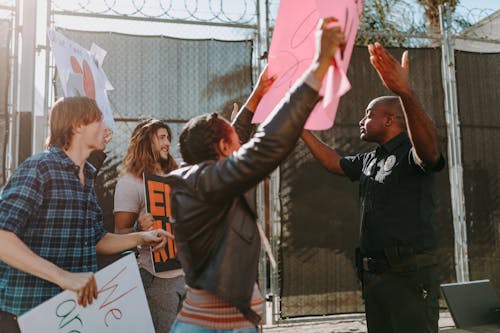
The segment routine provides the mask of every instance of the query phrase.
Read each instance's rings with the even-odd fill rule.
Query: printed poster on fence
[[[103,119],[105,123],[109,128],[114,129],[114,122],[112,112],[108,98],[107,91],[114,89],[107,77],[102,67],[102,64],[107,52],[95,44],[92,44],[90,52],[75,42],[67,38],[62,34],[51,29],[48,34],[63,92],[64,97],[86,96],[95,100],[103,114]]]
[[[73,332],[88,333],[104,333],[109,332],[134,333],[138,332],[151,333],[155,332],[145,293],[134,254],[130,254],[94,274],[98,290],[98,298],[85,308],[77,304],[76,292],[70,291],[65,291],[41,304],[17,318],[22,333],[38,333],[42,332],[61,333]]]
[[[166,184],[163,177],[150,174],[144,174],[144,179],[146,202],[146,210],[154,217],[153,229],[159,229],[161,228],[174,235],[172,226],[170,222],[171,213],[170,194],[170,186]],[[161,272],[181,268],[180,263],[177,258],[177,247],[174,239],[168,238],[164,249],[156,252],[151,251],[151,256],[155,272]]]
[[[333,126],[339,102],[341,96],[350,90],[351,86],[346,75],[355,41],[360,17],[363,7],[363,0],[312,0],[308,1],[298,0],[281,1],[274,30],[268,58],[268,71],[272,76],[276,76],[276,80],[268,92],[261,100],[253,118],[254,123],[263,122],[295,83],[309,67],[313,61],[315,50],[315,32],[320,18],[335,17],[339,21],[334,24],[340,26],[346,37],[346,44],[344,48],[339,49],[323,81],[320,93],[323,97],[322,101],[318,103],[305,124],[305,129],[318,130],[325,130]]]

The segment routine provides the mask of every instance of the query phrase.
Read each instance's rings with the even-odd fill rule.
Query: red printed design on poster
[[[18,317],[18,322],[22,333],[56,332],[60,333],[77,332],[85,333],[96,332],[104,333],[109,332],[134,333],[138,332],[155,333],[149,308],[134,254],[130,254],[106,267],[95,274],[98,291],[98,298],[86,307],[78,305],[76,292],[66,290]]]
[[[107,91],[114,89],[107,77],[102,67],[103,62],[107,52],[96,45],[92,44],[90,52],[75,42],[67,38],[62,34],[53,30],[49,30],[48,34],[51,45],[51,49],[53,54],[64,97],[86,96],[95,100],[103,114],[103,120],[110,129],[114,129],[114,122],[112,112],[108,98]]]

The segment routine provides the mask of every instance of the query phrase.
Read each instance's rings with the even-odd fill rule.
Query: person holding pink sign
[[[102,213],[98,204],[94,188],[95,169],[86,161],[92,151],[105,149],[109,132],[103,121],[103,116],[95,101],[86,97],[60,98],[54,105],[50,113],[50,135],[48,139],[48,150],[35,155],[20,164],[0,194],[0,284],[0,326],[2,333],[20,331],[15,318],[66,289],[76,292],[78,303],[84,307],[93,302],[98,295],[94,274],[97,270],[97,254],[115,254],[142,244],[153,246],[156,251],[163,248],[170,234],[163,230],[139,232],[123,235],[108,233],[103,228]]]
[[[370,101],[359,124],[361,140],[380,144],[376,151],[343,157],[307,131],[303,131],[302,138],[316,159],[331,173],[347,177],[353,181],[359,181],[359,188],[361,208],[361,228],[360,247],[356,250],[358,276],[362,283],[366,312],[368,333],[411,333],[438,332],[439,306],[438,302],[439,290],[436,250],[437,244],[436,226],[433,219],[435,204],[433,191],[434,174],[444,168],[444,159],[439,148],[436,129],[432,121],[425,112],[416,94],[409,83],[408,72],[408,53],[404,52],[401,64],[388,53],[378,42],[368,48],[372,65],[377,71],[384,85],[397,96],[383,96]]]
[[[258,265],[261,241],[256,220],[255,186],[280,164],[294,147],[312,110],[318,101],[321,82],[337,51],[346,41],[340,28],[331,26],[335,19],[329,18],[321,21],[316,30],[316,53],[311,65],[302,78],[292,87],[287,95],[250,138],[250,123],[255,109],[273,81],[264,71],[246,105],[237,115],[232,125],[215,114],[206,114],[191,119],[184,127],[179,139],[181,155],[186,165],[166,176],[166,182],[171,186],[172,219],[181,262],[186,275],[188,289],[185,301],[171,332],[207,333],[211,332],[256,333],[261,320],[263,301],[257,282]]]

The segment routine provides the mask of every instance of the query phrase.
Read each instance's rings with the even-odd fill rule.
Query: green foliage
[[[357,37],[356,44],[361,45],[366,45],[378,41],[383,43],[384,45],[399,46],[404,42],[405,37],[398,37],[397,34],[399,34],[400,28],[396,22],[392,21],[390,13],[392,9],[399,0],[372,0],[367,2],[366,0],[363,14],[360,20],[360,32]]]
[[[360,26],[356,43],[359,45],[364,45],[378,41],[387,46],[401,47],[414,46],[412,47],[434,45],[437,39],[423,38],[417,38],[414,36],[439,35],[440,31],[439,16],[439,6],[443,4],[448,4],[450,10],[453,14],[460,0],[366,0],[363,15],[360,21]],[[468,27],[467,20],[454,14],[453,19],[453,25],[459,27]]]

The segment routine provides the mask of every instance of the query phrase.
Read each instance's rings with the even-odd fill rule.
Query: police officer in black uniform
[[[371,62],[385,86],[398,96],[379,97],[370,102],[363,117],[359,123],[361,140],[378,143],[379,147],[375,151],[351,156],[342,157],[307,131],[303,131],[302,138],[313,154],[328,171],[360,182],[359,189],[362,216],[360,246],[357,251],[358,274],[362,284],[369,333],[409,333],[438,332],[439,308],[438,304],[439,286],[435,252],[437,244],[436,227],[433,221],[434,206],[433,183],[434,173],[443,169],[444,161],[439,149],[436,129],[432,121],[425,112],[408,80],[408,53],[404,52],[401,65],[379,43],[368,47]]]

